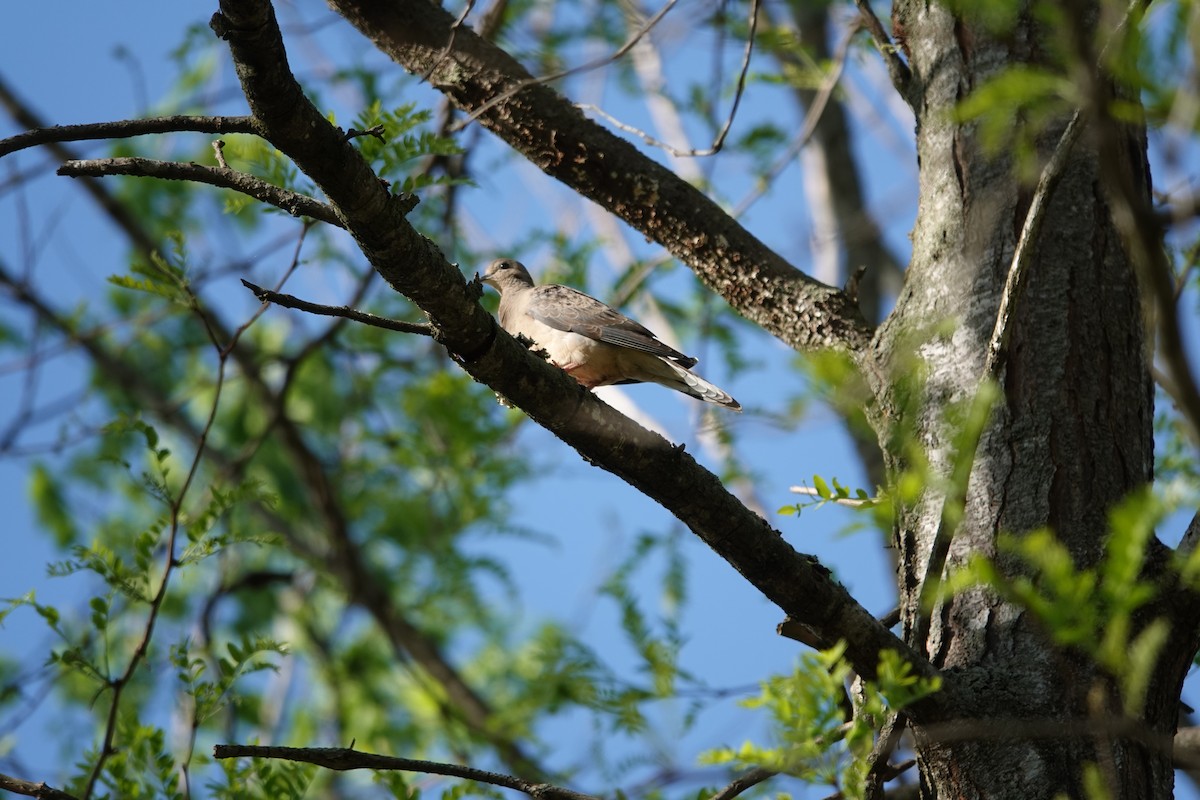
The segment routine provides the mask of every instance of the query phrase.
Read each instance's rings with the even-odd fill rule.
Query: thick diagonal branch
[[[567,99],[545,84],[532,82],[530,74],[506,52],[465,29],[452,30],[454,18],[436,5],[420,0],[331,0],[331,5],[395,61],[414,74],[423,76],[467,112],[474,113],[498,96],[512,93],[510,98],[483,111],[478,120],[542,170],[607,209],[691,267],[701,279],[740,313],[796,349],[829,348],[858,352],[865,348],[870,328],[843,292],[807,277],[758,240],[703,193],[620,138],[590,120]]]
[[[760,517],[747,509],[685,451],[639,426],[586,392],[562,371],[538,359],[503,331],[478,303],[479,285],[469,283],[406,221],[407,199],[391,196],[360,156],[311,104],[288,69],[286,55],[271,6],[266,0],[224,0],[211,25],[229,43],[246,98],[266,137],[322,188],[373,267],[396,289],[427,313],[440,341],[469,374],[502,394],[591,462],[620,477],[670,511],[785,612],[831,642],[846,639],[848,659],[865,678],[875,676],[882,650],[896,650],[918,675],[933,676],[932,665],[874,619],[814,558],[798,553]]]

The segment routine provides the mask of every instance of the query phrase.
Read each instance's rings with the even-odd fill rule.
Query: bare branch
[[[311,764],[341,771],[360,769],[391,770],[450,776],[474,781],[518,791],[538,800],[600,800],[594,796],[546,783],[531,782],[508,775],[455,764],[403,758],[362,752],[349,748],[307,748],[241,745],[214,745],[214,758],[219,759],[242,757],[269,758]]]
[[[756,767],[747,771],[709,798],[709,800],[731,800],[751,788],[775,776],[777,772],[761,767]]]
[[[834,91],[841,79],[854,35],[860,30],[859,24],[850,24],[833,57],[831,66],[823,79],[820,87],[812,101],[808,104],[803,127],[792,142],[771,166],[762,178],[759,186],[751,191],[733,210],[733,216],[740,217],[766,193],[766,189],[782,171],[795,161],[796,156],[806,147],[817,130]]]
[[[884,58],[891,82],[900,96],[911,106],[913,102],[910,96],[912,81],[911,69],[900,57],[894,44],[870,5],[869,0],[855,0],[860,14],[876,46]]]
[[[222,135],[238,133],[255,135],[259,133],[251,117],[195,116],[171,116],[164,117],[36,128],[0,141],[0,157],[31,147],[52,143],[121,138],[175,132],[193,132]]]
[[[746,79],[754,46],[754,39],[757,28],[760,0],[752,0],[748,23],[748,36],[734,97],[728,114],[720,130],[711,145],[704,149],[679,149],[658,140],[638,128],[625,124],[599,107],[592,104],[578,104],[579,109],[592,111],[620,130],[636,135],[648,144],[661,149],[675,157],[708,157],[720,152],[731,128],[744,93]]]
[[[284,189],[245,173],[226,168],[204,166],[193,163],[169,162],[133,157],[73,161],[65,162],[56,173],[68,177],[101,177],[113,175],[123,175],[198,182],[233,190],[274,206],[296,217],[306,216],[339,227],[345,226],[331,207],[310,197]]]
[[[868,767],[865,788],[865,797],[869,800],[882,800],[884,783],[895,776],[889,764],[889,759],[899,744],[908,720],[902,712],[893,712],[889,717],[880,731],[867,761]]]
[[[381,123],[364,130],[359,130],[353,127],[347,130],[345,134],[346,139],[349,140],[365,136],[371,136],[381,142],[386,142],[385,131],[385,127]]]
[[[287,294],[283,294],[262,288],[242,278],[241,283],[253,292],[257,299],[266,304],[273,304],[325,316],[340,317],[375,327],[406,333],[433,336],[433,328],[427,324],[411,323],[385,318],[345,306],[333,306],[318,304],[303,300]]]
[[[4,774],[0,774],[0,789],[17,794],[37,798],[41,800],[78,800],[75,796],[49,786],[43,782],[36,783],[12,777]]]
[[[111,220],[130,240],[134,247],[148,257],[159,248],[159,242],[145,227],[140,219],[118,200],[95,178],[82,178],[82,185],[85,191]],[[18,124],[33,129],[49,128],[45,121],[29,106],[22,101],[0,77],[0,101]],[[79,155],[64,143],[51,141],[44,146],[60,161],[76,160]]]
[[[655,14],[620,47],[613,53],[578,66],[544,76],[527,78],[481,105],[464,118],[450,127],[450,132],[456,132],[477,119],[484,113],[507,100],[520,91],[528,87],[548,83],[605,66],[618,60],[631,50],[652,28],[656,26],[679,0],[668,0],[660,10]],[[450,33],[442,58],[448,58],[452,51],[455,43],[455,36],[461,26],[462,16],[452,22],[449,29]],[[430,75],[426,74],[424,78],[428,79]]]

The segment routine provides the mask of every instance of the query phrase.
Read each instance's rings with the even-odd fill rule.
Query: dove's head
[[[518,261],[511,259],[499,259],[492,262],[482,276],[482,281],[502,292],[510,288],[533,287],[533,281],[527,269]]]

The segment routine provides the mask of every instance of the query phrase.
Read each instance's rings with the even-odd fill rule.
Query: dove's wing
[[[556,330],[574,333],[615,346],[643,352],[655,356],[672,360],[688,369],[697,363],[697,359],[688,356],[661,342],[650,330],[601,302],[572,288],[559,285],[544,285],[532,289],[525,313],[540,322]]]

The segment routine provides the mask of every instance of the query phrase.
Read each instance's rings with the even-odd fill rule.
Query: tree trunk
[[[1082,568],[1095,564],[1102,552],[1109,508],[1153,477],[1153,388],[1137,282],[1101,191],[1097,151],[1084,131],[1051,202],[1025,291],[1015,309],[1007,366],[999,377],[1001,396],[980,442],[947,562],[950,571],[974,552],[995,557],[997,536],[1049,526]],[[985,154],[972,126],[954,122],[949,113],[961,99],[1003,68],[1038,59],[1046,32],[1027,17],[1002,41],[938,4],[896,2],[896,32],[912,67],[920,173],[919,208],[905,288],[875,344],[890,384],[882,407],[891,417],[890,437],[901,428],[921,444],[935,474],[949,475],[953,449],[948,407],[971,400],[979,384],[1005,280],[1033,190],[1016,179],[1011,157]],[[1086,658],[1051,645],[1030,614],[986,590],[973,590],[945,600],[933,611],[926,641],[918,641],[919,599],[942,510],[942,494],[929,489],[919,501],[898,508],[896,538],[902,561],[899,578],[905,638],[940,667],[974,688],[972,707],[959,708],[957,721],[922,719],[915,728],[924,797],[1081,797],[1083,765],[1095,763],[1114,797],[1169,797],[1174,783],[1169,750],[1117,735],[1108,724],[1122,707],[1102,672]],[[1151,690],[1143,723],[1155,733],[1171,734],[1183,667],[1176,662]],[[1067,124],[1066,117],[1039,135],[1040,158],[1047,160]],[[893,444],[887,456],[892,476],[915,465]],[[1140,166],[1144,152],[1140,131],[1132,130],[1127,144]]]

